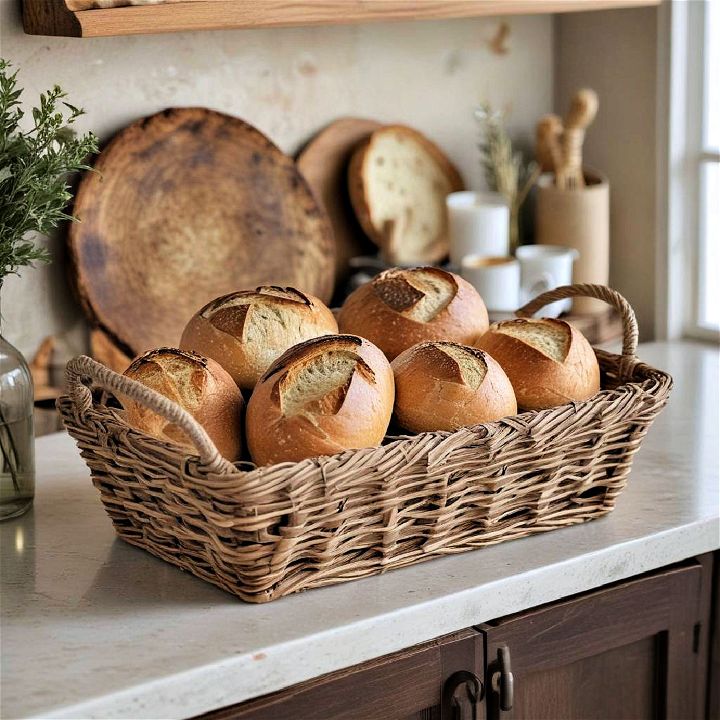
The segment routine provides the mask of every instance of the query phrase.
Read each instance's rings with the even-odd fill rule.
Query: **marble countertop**
[[[2,717],[85,718],[184,718],[271,692],[313,677],[398,650],[456,630],[673,563],[720,547],[718,468],[718,349],[691,343],[643,344],[638,353],[644,361],[671,372],[677,382],[669,405],[651,429],[636,458],[628,487],[609,516],[589,523],[427,563],[356,582],[296,595],[265,605],[249,605],[117,539],[71,438],[60,433],[37,441],[38,486],[35,507],[26,517],[1,524],[2,632]]]

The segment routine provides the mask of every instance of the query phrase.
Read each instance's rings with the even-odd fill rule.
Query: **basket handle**
[[[203,427],[185,410],[177,404],[164,396],[139,382],[113,371],[85,355],[81,355],[67,362],[65,376],[67,390],[81,415],[87,412],[93,404],[92,393],[86,381],[88,377],[96,385],[117,394],[124,395],[155,412],[176,425],[188,436],[197,450],[202,463],[212,472],[220,473],[234,471],[236,467],[221,455]]]
[[[542,293],[516,311],[517,317],[530,317],[546,305],[558,300],[578,296],[584,296],[599,299],[604,301],[618,310],[621,316],[623,331],[623,338],[622,355],[626,360],[635,359],[638,341],[638,327],[634,311],[626,299],[616,291],[603,285],[585,284],[575,284],[559,287]]]

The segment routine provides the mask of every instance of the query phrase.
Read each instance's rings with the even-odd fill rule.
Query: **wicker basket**
[[[516,313],[527,317],[549,302],[581,294],[604,299],[619,310],[625,325],[622,356],[598,350],[603,390],[588,400],[450,432],[437,432],[387,439],[383,446],[261,468],[235,466],[221,458],[209,438],[191,416],[169,400],[83,356],[70,361],[67,368],[68,395],[58,401],[66,427],[77,442],[118,536],[250,602],[266,602],[293,592],[348,581],[452,553],[457,553],[598,518],[610,511],[626,482],[633,456],[649,426],[668,399],[672,378],[636,360],[637,328],[632,309],[618,293],[600,286],[574,285],[543,294]],[[107,404],[108,393],[91,392],[91,386],[133,397],[182,427],[197,447],[197,456],[129,427],[118,410]]]

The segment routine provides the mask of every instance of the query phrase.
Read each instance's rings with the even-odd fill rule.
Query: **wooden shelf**
[[[659,4],[659,0],[154,0],[153,4],[130,5],[130,0],[111,0],[115,7],[107,7],[109,0],[23,0],[23,17],[25,32],[29,34],[88,37],[192,31],[196,30],[338,24],[393,20],[459,18],[494,15],[553,13],[634,7]]]

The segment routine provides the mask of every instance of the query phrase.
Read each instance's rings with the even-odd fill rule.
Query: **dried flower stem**
[[[520,209],[530,190],[536,182],[541,171],[535,161],[525,164],[521,152],[513,152],[512,143],[505,129],[503,114],[493,110],[485,103],[475,111],[475,116],[479,123],[483,137],[480,147],[482,164],[486,181],[490,190],[500,193],[506,200],[510,208],[510,249],[513,253],[519,243],[519,232],[518,223]]]

